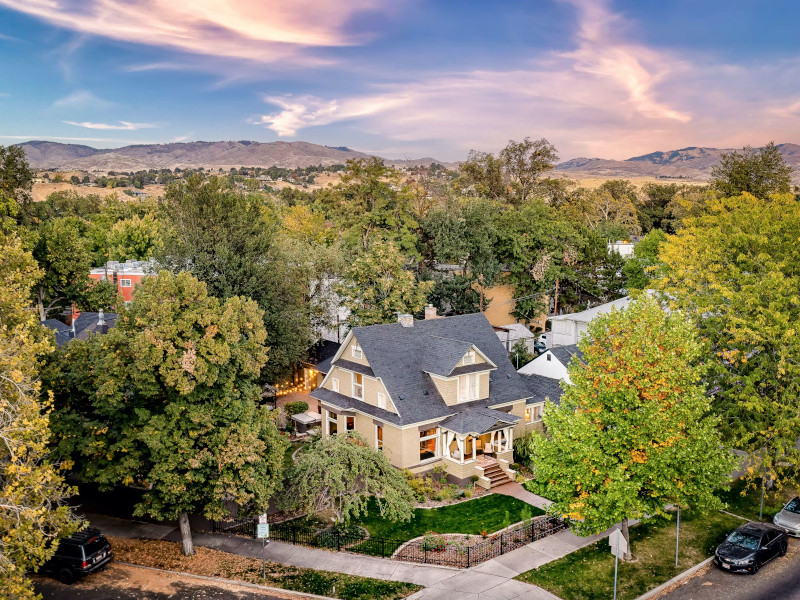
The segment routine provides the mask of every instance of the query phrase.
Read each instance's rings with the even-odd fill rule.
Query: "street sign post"
[[[613,598],[616,600],[617,592],[618,561],[620,554],[624,555],[628,547],[627,541],[622,533],[620,529],[614,529],[609,537],[609,543],[612,553],[615,557],[614,582],[614,587]]]
[[[269,537],[269,524],[264,524],[258,523],[256,530],[256,537],[259,539],[265,539]]]
[[[265,513],[260,515],[259,515],[256,527],[256,537],[263,540],[263,547],[265,548],[269,535],[268,515]],[[262,576],[265,580],[266,578],[265,557],[262,561]]]

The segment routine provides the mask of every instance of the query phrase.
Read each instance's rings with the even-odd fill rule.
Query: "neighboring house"
[[[617,252],[623,258],[631,258],[634,254],[635,243],[628,241],[617,241],[615,242],[610,242],[607,247],[609,252]]]
[[[452,480],[464,482],[477,475],[479,485],[486,488],[506,482],[516,474],[508,467],[513,460],[513,439],[540,425],[532,418],[546,401],[530,392],[523,379],[512,367],[504,347],[483,313],[437,319],[435,309],[428,307],[425,320],[416,321],[409,315],[400,315],[397,323],[353,328],[328,364],[320,363],[317,369],[327,371],[320,386],[309,394],[321,402],[323,436],[345,431],[357,431],[372,445],[386,453],[393,465],[420,474],[441,465]]]
[[[537,337],[526,326],[520,323],[513,323],[508,325],[496,326],[494,328],[497,336],[503,344],[508,354],[517,341],[522,340],[530,352],[534,352],[534,344]]]
[[[620,299],[590,308],[581,312],[554,316],[550,317],[552,338],[548,344],[554,346],[568,346],[576,344],[587,331],[589,322],[600,314],[608,313],[615,309],[620,310],[626,307],[632,300],[627,296]]]
[[[57,319],[47,319],[40,324],[54,331],[57,346],[61,346],[74,339],[86,339],[92,334],[106,334],[110,328],[114,326],[117,317],[117,313],[105,313],[101,310],[97,312],[89,312],[79,313],[74,310],[69,319],[69,325]]]
[[[128,260],[123,263],[116,261],[108,261],[106,265],[92,269],[89,274],[90,279],[97,281],[108,280],[114,285],[126,304],[131,302],[135,294],[136,286],[142,283],[147,277],[156,275],[153,261],[144,261]]]
[[[582,360],[582,354],[576,345],[571,345],[551,348],[546,351],[521,368],[517,371],[520,375],[541,377],[557,381],[563,380],[571,384],[567,369],[573,356],[577,356],[579,360]]]

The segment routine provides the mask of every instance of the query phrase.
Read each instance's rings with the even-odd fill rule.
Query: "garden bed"
[[[139,540],[124,538],[109,537],[118,561],[144,566],[211,577],[218,577],[347,600],[400,600],[418,591],[422,587],[409,583],[388,581],[311,569],[301,568],[250,558],[201,547],[195,547],[196,554],[190,557],[184,556],[181,552],[179,543],[156,540]]]

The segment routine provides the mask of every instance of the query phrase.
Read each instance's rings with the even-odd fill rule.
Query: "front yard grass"
[[[643,523],[630,529],[632,554],[639,561],[630,563],[619,562],[618,589],[618,598],[622,600],[635,598],[712,555],[714,549],[729,532],[742,525],[744,521],[720,512],[698,515],[685,511],[681,516],[679,567],[675,567],[675,543],[676,521]],[[613,596],[614,559],[606,538],[562,558],[520,575],[517,579],[540,586],[565,599],[576,600],[608,599]]]
[[[261,560],[196,546],[194,556],[187,557],[182,554],[179,543],[156,540],[143,540],[109,537],[115,552],[117,560],[143,566],[212,577],[218,577],[252,583],[346,600],[401,600],[422,588],[411,583],[388,581],[305,568],[300,568]]]
[[[758,521],[761,492],[760,481],[755,481],[756,488],[745,489],[745,483],[741,479],[734,482],[728,491],[720,493],[719,497],[728,504],[727,511],[752,520]],[[774,515],[781,510],[786,503],[798,494],[795,488],[785,487],[779,491],[765,490],[762,521],[771,522]]]
[[[483,531],[490,534],[520,521],[544,514],[544,511],[529,505],[515,498],[499,494],[491,494],[480,498],[442,507],[429,509],[414,509],[414,516],[410,522],[392,522],[380,516],[377,506],[371,501],[368,516],[355,521],[354,524],[364,526],[369,532],[371,537],[381,537],[394,540],[405,541],[421,536],[430,531],[438,533],[460,533],[474,535],[480,535]]]

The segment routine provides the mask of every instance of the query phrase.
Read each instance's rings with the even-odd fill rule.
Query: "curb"
[[[660,593],[664,591],[668,588],[684,579],[689,577],[713,561],[713,557],[710,557],[676,576],[664,583],[649,591],[634,600],[648,600],[655,597]]]
[[[203,581],[222,583],[230,585],[235,585],[277,593],[285,594],[315,600],[336,600],[329,597],[311,594],[282,588],[278,588],[236,580],[217,577],[205,576],[179,571],[174,571],[119,561],[114,561],[116,564],[168,574],[173,574],[196,579]]]

